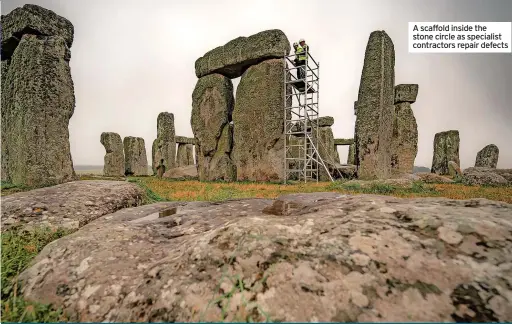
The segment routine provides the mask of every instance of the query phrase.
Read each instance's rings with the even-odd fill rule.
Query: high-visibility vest
[[[306,44],[303,48],[301,45],[298,45],[296,50],[295,53],[297,56],[298,60],[303,61],[305,61],[307,57],[306,53],[305,55],[305,50],[309,49],[308,48],[308,46]]]

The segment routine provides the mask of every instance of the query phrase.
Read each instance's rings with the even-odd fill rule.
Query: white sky
[[[351,138],[354,128],[353,103],[357,96],[366,44],[370,33],[375,30],[385,30],[394,42],[396,54],[396,83],[419,83],[419,95],[413,107],[419,128],[419,150],[415,164],[430,167],[432,159],[433,139],[436,132],[458,128],[461,138],[460,155],[462,168],[473,166],[477,152],[487,144],[494,143],[500,148],[499,168],[512,167],[512,54],[408,54],[407,23],[411,21],[509,21],[512,16],[512,0],[479,1],[469,0],[377,0],[339,1],[265,0],[252,1],[240,0],[190,0],[186,1],[156,0],[139,1],[131,0],[35,0],[29,1],[3,0],[2,15],[26,3],[38,4],[67,18],[74,24],[75,32],[71,63],[76,97],[76,110],[69,124],[72,156],[75,165],[103,165],[104,148],[100,143],[100,134],[104,131],[118,132],[121,136],[136,136],[145,138],[148,159],[151,159],[151,144],[156,135],[157,114],[163,111],[174,112],[177,135],[193,137],[190,125],[191,96],[197,80],[194,71],[194,61],[209,50],[239,36],[248,36],[263,30],[276,28],[284,31],[291,42],[305,37],[316,60],[321,62],[320,114],[335,117],[334,137]],[[346,160],[347,149],[340,149],[342,163]]]

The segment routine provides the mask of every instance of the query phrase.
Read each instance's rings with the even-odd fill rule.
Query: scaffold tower
[[[284,179],[285,184],[290,180],[303,181],[318,181],[320,170],[325,170],[330,180],[334,181],[326,164],[320,156],[318,149],[319,87],[319,64],[306,50],[305,54],[306,58],[304,65],[299,65],[295,62],[296,54],[289,55],[284,53],[284,125],[285,138]]]

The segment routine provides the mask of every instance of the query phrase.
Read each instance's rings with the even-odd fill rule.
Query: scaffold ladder
[[[283,58],[284,64],[284,125],[285,140],[284,175],[284,183],[292,180],[305,181],[319,181],[320,168],[325,170],[330,180],[334,181],[326,164],[320,156],[318,149],[318,142],[319,134],[318,129],[319,107],[319,65],[306,50],[305,54],[306,58],[303,66],[295,63],[296,54],[289,55],[285,53]]]

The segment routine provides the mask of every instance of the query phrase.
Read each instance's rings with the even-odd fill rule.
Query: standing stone
[[[176,167],[176,148],[175,133],[174,114],[166,112],[161,112],[157,118],[157,139],[153,142],[152,149],[152,164],[153,174],[158,174],[158,170],[161,169],[160,173],[164,173],[170,169]]]
[[[336,147],[334,144],[334,137],[331,126],[325,127],[318,127],[318,140],[316,140],[319,155],[322,159],[327,168],[331,169],[337,163],[339,163],[339,159],[337,162],[337,152]],[[327,172],[323,166],[319,164],[319,180],[324,181],[331,180],[328,176]],[[313,139],[317,138],[315,132],[313,132]]]
[[[349,147],[347,160],[347,164],[354,165],[355,163],[355,142],[354,144],[350,144]]]
[[[144,139],[139,137],[130,137],[125,137],[123,142],[124,146],[125,164],[125,175],[136,176],[148,176],[148,164]]]
[[[3,76],[1,102],[2,110],[2,171],[7,173],[1,177],[17,185],[35,186],[52,185],[71,181],[76,178],[71,157],[68,126],[75,107],[74,88],[69,65],[70,51],[65,39],[59,36],[37,36],[24,34],[11,57],[8,68],[3,68],[7,75]]]
[[[194,159],[194,145],[192,144],[186,144],[185,151],[186,149],[187,164],[185,165],[193,165],[195,164]]]
[[[449,175],[448,161],[452,161],[458,165],[460,165],[459,154],[459,142],[460,144],[459,132],[456,130],[449,130],[451,131],[442,132],[435,134],[434,143],[434,148],[432,166],[431,172],[441,175]]]
[[[236,167],[231,158],[230,155],[233,145],[233,124],[226,124],[218,141],[217,149],[211,159],[204,159],[202,163],[207,166],[208,174],[208,179],[215,180],[234,181],[236,178]]]
[[[188,144],[179,143],[181,144],[178,144],[176,160],[176,163],[177,167],[180,167],[189,165],[188,162],[187,150],[186,145]]]
[[[209,181],[218,180],[231,181],[235,180],[234,164],[231,159],[232,137],[232,132],[228,126],[231,121],[233,108],[234,104],[233,87],[231,80],[219,74],[211,74],[199,79],[192,95],[192,109],[191,124],[194,135],[197,142],[196,151],[196,157],[198,168],[198,173],[200,181]],[[222,159],[223,163],[219,163],[218,159]]]
[[[394,46],[389,36],[383,31],[373,31],[370,36],[366,49],[358,98],[355,109],[357,115],[355,128],[356,150],[356,164],[358,168],[358,177],[362,179],[384,179],[391,176],[391,157],[394,111],[394,65],[395,61]]]
[[[1,129],[0,133],[1,139],[1,165],[1,181],[6,182],[10,182],[10,178],[8,175],[8,156],[9,156],[7,148],[7,130],[8,128],[7,113],[6,109],[8,105],[4,100],[5,92],[5,88],[4,82],[8,73],[8,69],[10,64],[10,60],[1,60],[1,86],[0,91],[2,92],[1,107],[1,113],[0,111],[1,120],[0,125]]]
[[[393,130],[393,140],[391,164],[394,174],[408,173],[412,173],[414,167],[414,163],[418,149],[418,133],[416,120],[413,111],[409,102],[402,102],[395,105],[395,118]]]
[[[493,144],[489,144],[477,153],[477,155],[475,163],[475,167],[479,167],[496,168],[499,156],[499,150],[497,146]]]
[[[119,134],[111,132],[102,132],[100,140],[101,144],[105,147],[106,153],[104,157],[104,167],[103,172],[105,176],[123,176],[125,173],[125,168],[123,147],[123,143],[121,138]]]
[[[237,89],[235,107],[233,112],[234,132],[234,144],[232,157],[237,168],[237,180],[243,180],[261,181],[280,180],[284,175],[284,125],[283,80],[284,70],[283,61],[279,59],[271,59],[250,67],[243,74]]]

